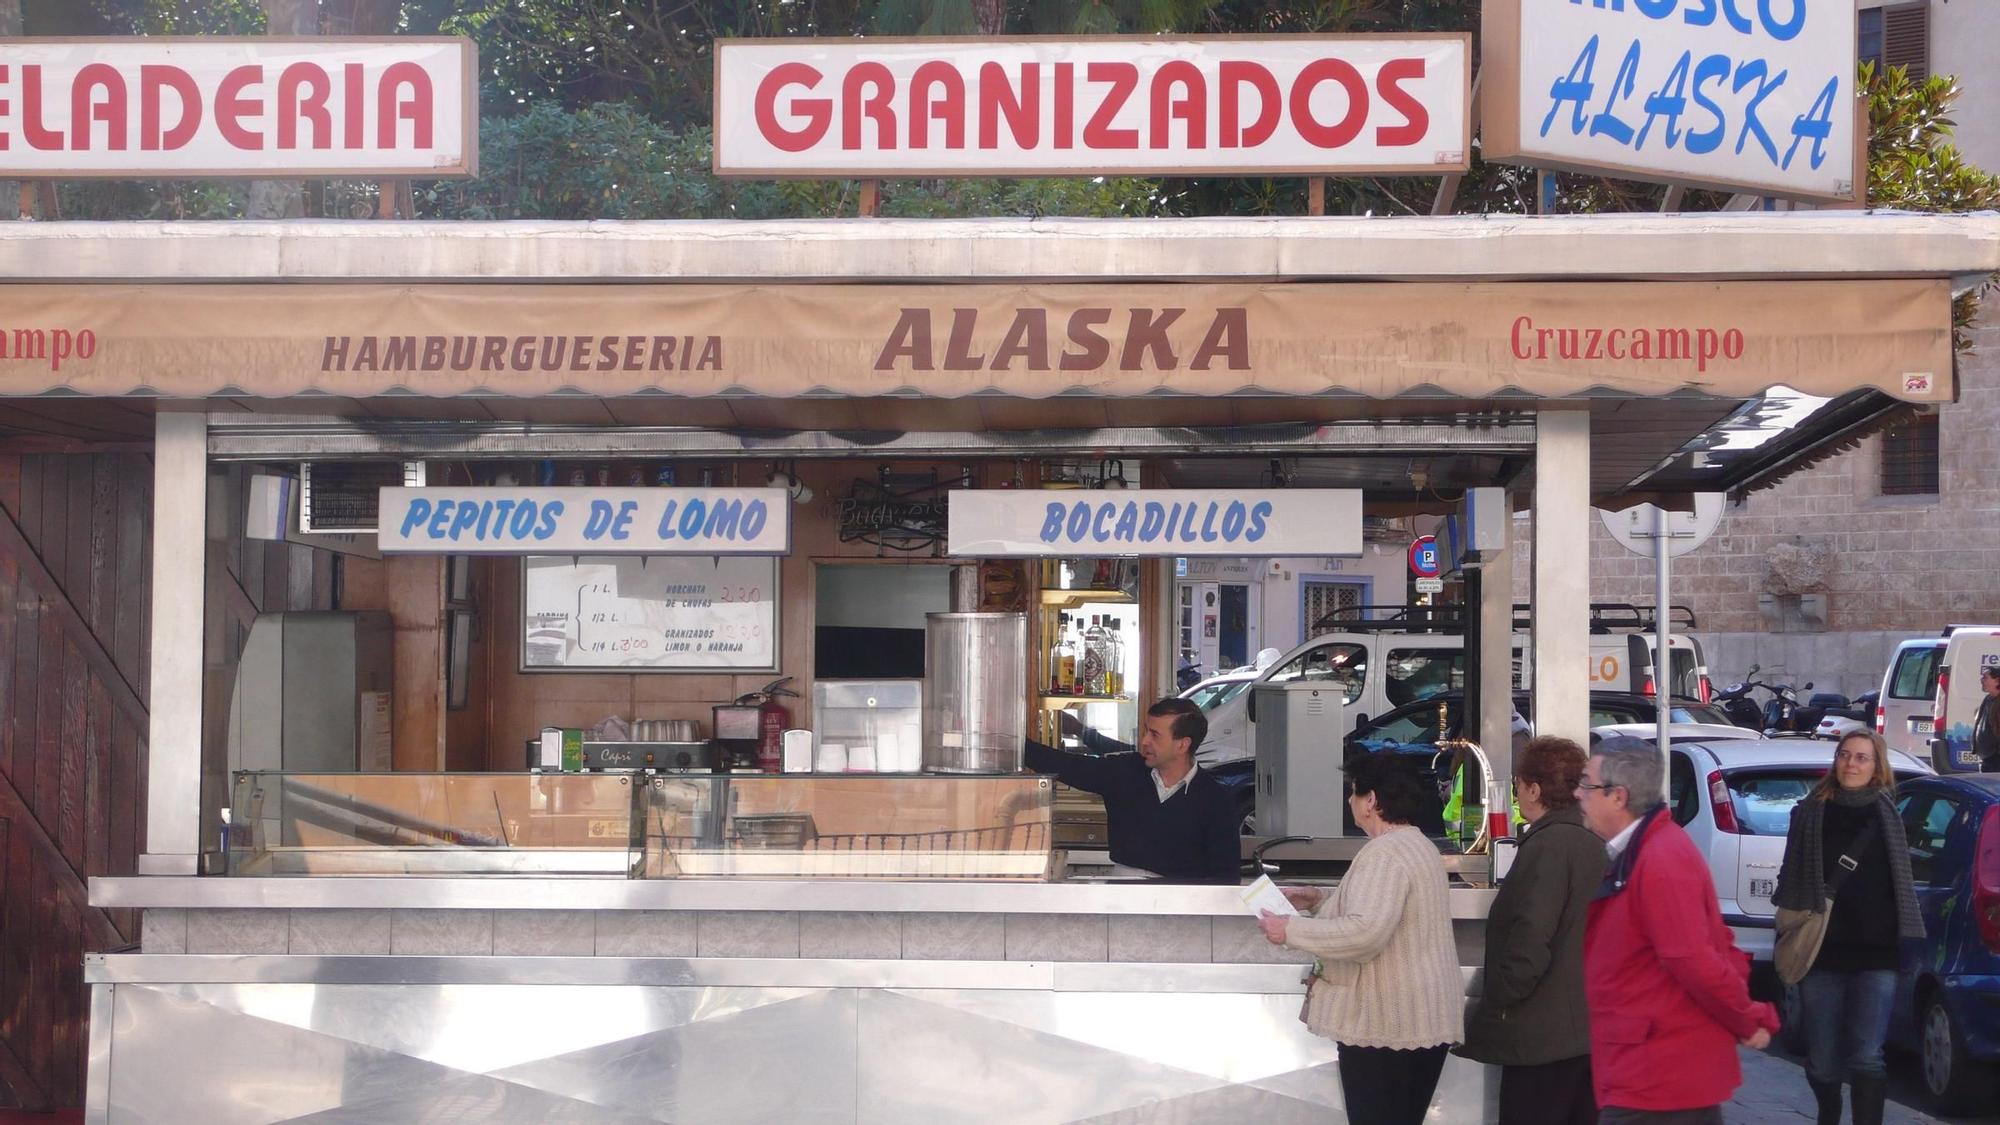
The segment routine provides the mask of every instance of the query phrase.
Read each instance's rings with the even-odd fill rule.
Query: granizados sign
[[[1482,153],[1485,158],[1802,198],[1851,199],[1856,190],[1856,13],[1848,0],[1487,0],[1483,8]]]
[[[715,45],[714,168],[720,174],[789,176],[1230,173],[1447,172],[1468,167],[1469,38],[1454,35],[1233,37],[1217,38],[726,40]]]
[[[282,38],[0,39],[0,171],[50,177],[129,176],[421,175],[442,177],[476,174],[476,58],[469,39],[424,37],[283,39]]]

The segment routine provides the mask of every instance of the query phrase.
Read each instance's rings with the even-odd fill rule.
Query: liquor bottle
[[[1125,648],[1121,634],[1121,623],[1115,618],[1108,621],[1109,631],[1107,640],[1109,653],[1107,661],[1107,694],[1114,696],[1122,696],[1125,691]]]
[[[1074,694],[1076,674],[1076,652],[1069,635],[1069,614],[1060,614],[1058,636],[1050,655],[1051,680],[1049,689],[1051,694],[1065,695]]]
[[[1107,635],[1102,623],[1101,616],[1093,615],[1088,629],[1084,634],[1081,676],[1082,694],[1108,695],[1106,682],[1108,649]]]

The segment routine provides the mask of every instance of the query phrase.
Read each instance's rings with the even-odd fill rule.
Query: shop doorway
[[[1245,666],[1250,663],[1251,650],[1249,646],[1249,588],[1243,585],[1223,584],[1218,587],[1219,625],[1217,643],[1217,668],[1232,668]]]

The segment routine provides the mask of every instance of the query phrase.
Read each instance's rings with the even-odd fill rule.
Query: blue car
[[[1961,774],[1913,779],[1898,786],[1898,802],[1909,843],[1915,889],[1925,921],[1926,935],[1921,962],[1914,973],[1903,975],[1889,1042],[1919,1054],[1925,1088],[1940,1113],[1957,1113],[1990,1106],[1996,1076],[2000,1076],[2000,774]]]

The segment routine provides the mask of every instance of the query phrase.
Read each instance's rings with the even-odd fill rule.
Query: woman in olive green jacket
[[[1490,907],[1486,931],[1486,959],[1479,996],[1468,1015],[1463,1057],[1502,1066],[1498,1119],[1501,1125],[1587,1125],[1598,1120],[1590,1072],[1590,1035],[1583,976],[1583,943],[1588,904],[1602,881],[1607,862],[1603,841],[1584,825],[1575,795],[1586,758],[1584,750],[1571,740],[1549,737],[1533,739],[1517,756],[1513,789],[1527,826],[1512,867]]]

